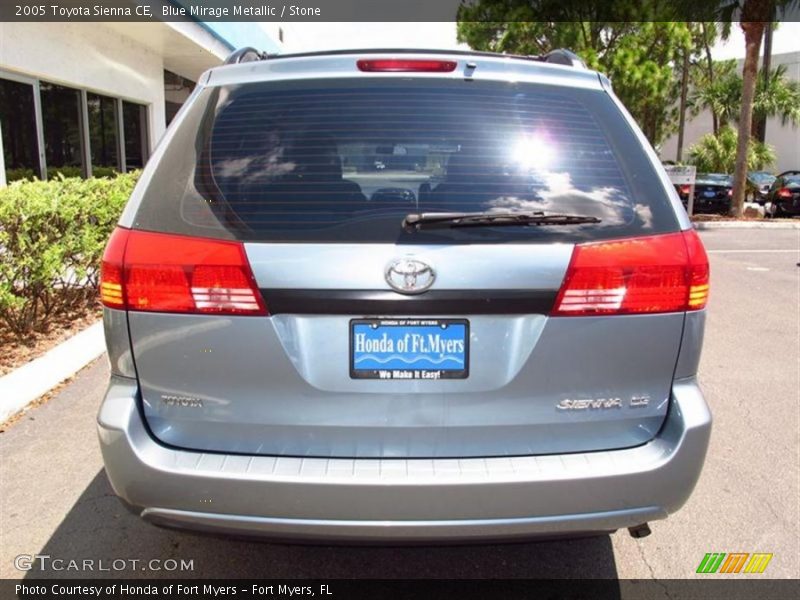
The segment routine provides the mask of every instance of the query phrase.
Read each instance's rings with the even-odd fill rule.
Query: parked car
[[[800,215],[800,171],[796,170],[791,170],[779,174],[771,186],[766,198],[767,215],[774,217],[787,217]]]
[[[772,184],[775,180],[776,176],[770,173],[762,171],[754,171],[747,174],[747,199],[752,202],[757,202],[762,205],[766,202],[766,198]]]
[[[469,541],[608,531],[627,526],[635,537],[649,534],[648,522],[676,512],[690,496],[703,465],[712,419],[696,379],[709,285],[707,254],[646,139],[601,74],[586,69],[572,53],[560,51],[535,59],[463,52],[371,50],[266,57],[251,52],[246,68],[224,65],[205,74],[145,168],[104,254],[100,287],[112,377],[97,420],[107,477],[130,511],[157,525],[289,539],[352,541]],[[341,170],[342,156],[359,165],[374,156],[376,144],[405,146],[419,158],[380,177],[392,194],[364,194],[375,174]]]
[[[714,173],[697,173],[695,181],[695,193],[693,207],[693,213],[718,214],[727,214],[730,210],[731,204],[733,179],[730,175]],[[691,185],[676,185],[675,187],[684,206],[688,210],[688,201]]]

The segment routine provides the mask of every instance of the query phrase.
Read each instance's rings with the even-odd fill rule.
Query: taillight
[[[679,189],[679,193],[682,195],[688,196],[691,190],[691,186],[689,185],[681,185]]]
[[[236,242],[139,231],[117,228],[110,239],[103,258],[100,288],[102,304],[110,308],[121,308],[135,311],[239,315],[267,315],[266,310],[241,243]]]
[[[686,245],[688,256],[687,268],[688,292],[687,310],[699,310],[705,308],[708,298],[710,286],[710,272],[708,260],[703,244],[695,230],[690,230],[682,233]]]
[[[451,72],[455,70],[457,64],[455,61],[422,59],[364,59],[357,61],[357,66],[360,71],[367,72]]]
[[[576,245],[552,314],[556,316],[577,316],[673,312],[702,309],[706,305],[709,287],[709,271],[707,257],[699,237],[694,230],[679,233]]]
[[[783,187],[777,191],[777,196],[782,199],[791,199],[792,197],[792,193],[790,189],[785,187]]]
[[[732,198],[732,188],[729,188],[727,191],[727,196],[730,198]]]
[[[105,249],[101,265],[100,286],[100,297],[102,304],[110,308],[125,308],[125,300],[123,290],[123,264],[125,248],[130,230],[118,227],[113,232]]]

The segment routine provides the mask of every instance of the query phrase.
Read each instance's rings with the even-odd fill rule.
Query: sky
[[[298,52],[329,49],[344,49],[410,47],[437,49],[469,49],[456,41],[456,26],[454,22],[394,23],[286,23],[280,25],[284,30],[286,52]],[[787,22],[781,24],[773,36],[773,54],[800,51],[800,22]],[[740,29],[734,25],[729,42],[716,45],[712,53],[716,59],[742,58],[744,54],[744,40]],[[275,25],[270,23],[268,31],[273,35]]]
[[[800,22],[785,22],[780,24],[778,28],[773,34],[773,43],[772,54],[778,54],[800,51]],[[744,37],[739,26],[733,26],[730,38],[727,43],[718,43],[712,51],[712,56],[717,60],[722,60],[736,58],[743,58],[745,54]]]
[[[393,48],[454,49],[461,47],[456,40],[456,26],[454,22],[384,23],[358,22],[356,23],[287,23],[280,25],[284,29],[286,50],[290,52],[298,52],[329,49]]]

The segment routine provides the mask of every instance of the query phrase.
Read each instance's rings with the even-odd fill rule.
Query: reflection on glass
[[[45,152],[48,178],[53,178],[60,174],[66,177],[79,177],[84,175],[80,113],[80,92],[76,89],[45,82],[40,82]]]
[[[536,133],[531,135],[521,135],[512,145],[512,153],[511,157],[512,161],[525,171],[538,171],[548,169],[554,162],[556,149],[553,142],[549,140],[547,136],[543,134]]]
[[[89,121],[90,145],[90,151],[92,167],[92,175],[96,177],[107,176],[119,170],[116,110],[116,101],[112,98],[98,94],[88,93],[87,97]]]
[[[653,171],[644,154],[624,150],[639,147],[634,138],[619,140],[627,128],[601,129],[597,120],[616,121],[618,113],[604,114],[600,96],[574,97],[536,86],[482,86],[398,81],[388,85],[342,83],[321,88],[315,82],[245,86],[220,93],[215,121],[198,162],[196,186],[215,201],[220,215],[252,235],[273,239],[371,239],[396,240],[406,236],[422,239],[423,234],[398,231],[408,212],[540,211],[596,218],[602,221],[563,229],[572,238],[597,235],[599,228],[618,235],[653,230],[657,219],[661,230],[673,226],[673,218],[663,192],[646,183],[642,173]],[[463,228],[424,234],[437,239],[518,240],[557,235],[556,226],[542,227]],[[659,218],[653,207],[665,207]]]
[[[125,161],[127,170],[131,170],[143,167],[147,157],[147,131],[146,108],[145,106],[125,101],[123,101],[123,131],[125,143]]]
[[[0,79],[0,127],[2,131],[2,140],[7,182],[28,178],[39,177],[38,148],[36,132],[33,91],[33,86],[4,79]]]

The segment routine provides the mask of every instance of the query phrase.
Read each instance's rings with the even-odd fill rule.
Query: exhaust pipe
[[[642,524],[627,528],[631,536],[636,539],[647,537],[651,534],[651,530],[647,522]]]

